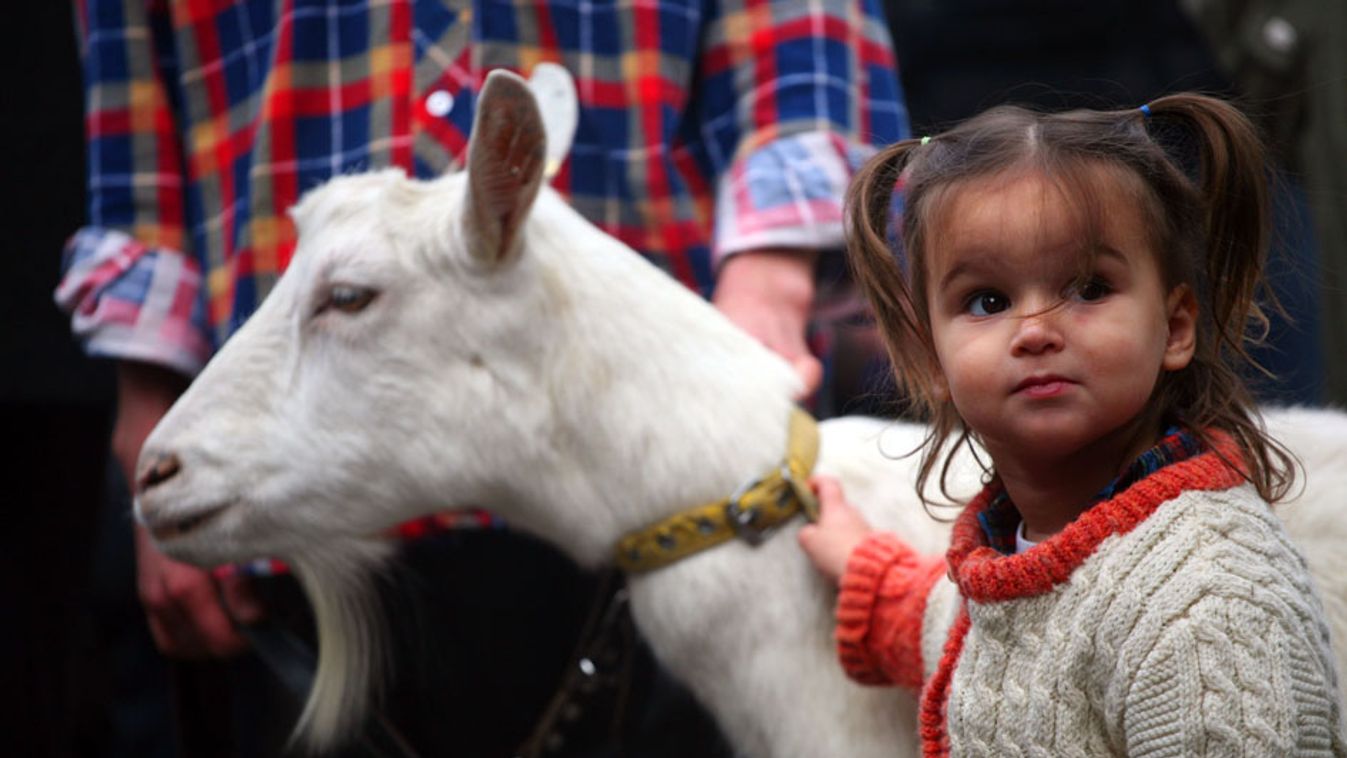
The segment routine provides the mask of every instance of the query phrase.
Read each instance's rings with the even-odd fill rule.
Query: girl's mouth
[[[1014,392],[1035,399],[1056,397],[1064,393],[1074,383],[1069,380],[1055,375],[1047,375],[1045,376],[1036,376],[1025,379],[1016,386]]]

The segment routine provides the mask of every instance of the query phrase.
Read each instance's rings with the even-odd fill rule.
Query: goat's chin
[[[294,554],[287,559],[310,601],[316,621],[319,649],[317,670],[312,687],[292,739],[302,742],[315,753],[325,753],[351,736],[362,726],[370,698],[378,696],[385,655],[382,644],[383,619],[374,582],[393,547],[386,541],[352,540],[340,543],[326,542],[317,551]]]

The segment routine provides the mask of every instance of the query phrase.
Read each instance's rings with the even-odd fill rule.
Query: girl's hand
[[[852,551],[870,534],[872,528],[855,508],[848,503],[839,482],[831,477],[819,476],[811,479],[810,483],[820,502],[820,515],[818,523],[804,525],[798,533],[799,544],[818,570],[834,582],[840,580]]]

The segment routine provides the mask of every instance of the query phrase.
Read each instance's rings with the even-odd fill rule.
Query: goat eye
[[[375,290],[358,286],[337,284],[330,288],[325,302],[319,311],[326,310],[330,308],[346,313],[355,313],[361,311],[373,301],[377,294]]]

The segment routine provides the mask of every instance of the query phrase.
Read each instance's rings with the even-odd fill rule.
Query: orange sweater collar
[[[961,513],[955,523],[947,556],[950,574],[965,598],[980,602],[993,602],[1041,595],[1064,583],[1106,537],[1131,531],[1166,502],[1189,490],[1210,491],[1229,489],[1245,480],[1240,471],[1225,462],[1241,460],[1236,447],[1224,436],[1212,435],[1220,454],[1211,450],[1159,469],[1112,498],[1094,505],[1056,534],[1023,553],[1007,557],[988,545],[978,518],[1000,489],[995,482],[985,487]]]

